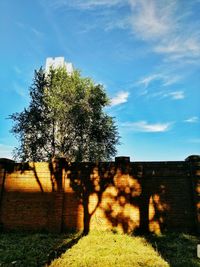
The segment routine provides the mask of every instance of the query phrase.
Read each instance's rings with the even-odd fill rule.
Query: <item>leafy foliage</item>
[[[29,107],[20,113],[14,113],[9,117],[15,122],[12,131],[19,139],[20,145],[15,151],[15,157],[23,161],[43,161],[51,159],[53,157],[65,157],[70,161],[93,161],[108,160],[116,154],[116,146],[119,142],[119,135],[113,118],[106,114],[102,109],[110,103],[102,85],[97,85],[89,78],[82,78],[79,72],[75,70],[72,74],[68,74],[65,68],[51,69],[47,75],[41,67],[35,74],[33,84],[30,90],[30,102]]]

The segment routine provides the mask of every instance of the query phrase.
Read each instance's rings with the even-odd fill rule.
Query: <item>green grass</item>
[[[171,233],[170,235],[169,233],[165,235],[159,235],[161,236],[154,235],[147,237],[148,240],[153,246],[163,257],[169,263],[171,267],[200,267],[200,259],[197,258],[197,244],[200,244],[200,239],[197,237],[192,235],[180,233],[180,234]]]
[[[48,259],[49,254],[54,250],[64,245],[68,242],[73,238],[74,238],[75,234],[67,234],[63,235],[35,233],[10,232],[12,233],[0,233],[0,266],[8,267],[10,266],[25,267],[44,266]]]
[[[0,233],[0,266],[6,267],[13,266],[21,267],[44,266],[45,267],[50,255],[59,255],[63,252],[62,256],[52,262],[49,267],[62,267],[66,266],[73,267],[109,267],[113,266],[128,267],[149,267],[163,267],[167,266],[174,267],[200,267],[200,259],[197,258],[196,251],[196,246],[200,241],[196,236],[185,234],[169,234],[157,236],[156,235],[146,236],[145,238],[115,233],[107,231],[93,231],[88,235],[79,240],[80,233],[57,234],[27,233],[14,232],[12,233]],[[73,247],[74,239],[79,241]]]
[[[144,238],[138,237],[132,237],[128,235],[120,234],[115,234],[111,232],[92,232],[87,236],[83,237],[79,242],[70,249],[59,258],[55,260],[51,263],[50,267],[61,267],[65,266],[76,267],[109,267],[113,266],[122,267],[133,267],[165,267],[169,266],[167,262],[162,259],[162,258]]]

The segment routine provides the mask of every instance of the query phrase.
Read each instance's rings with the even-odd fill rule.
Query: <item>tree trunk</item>
[[[84,219],[83,217],[84,223],[84,227],[83,234],[86,235],[89,233],[90,227],[90,222],[91,216],[89,212],[89,197],[87,196],[83,201],[84,215]]]

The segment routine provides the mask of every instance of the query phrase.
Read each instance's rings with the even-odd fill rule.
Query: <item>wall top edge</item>
[[[31,162],[33,161],[27,162],[17,162],[11,159],[5,158],[0,158],[0,164],[4,164],[9,163],[14,164],[12,163],[19,164],[34,164],[32,163],[38,164],[54,162],[59,162],[71,164],[95,164],[107,163],[108,164],[123,164],[127,163],[134,164],[154,164],[182,164],[192,162],[200,162],[200,155],[190,155],[184,160],[175,161],[171,160],[167,161],[161,160],[163,161],[130,161],[130,157],[126,156],[115,157],[115,160],[113,161],[108,161],[90,162],[69,162],[65,159],[67,158],[55,158],[51,160],[53,161]]]

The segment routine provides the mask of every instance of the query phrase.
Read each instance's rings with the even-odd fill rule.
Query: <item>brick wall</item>
[[[58,159],[48,163],[17,163],[7,160],[0,160],[0,223],[6,229],[46,230],[52,232],[58,232],[70,229],[82,229],[86,232],[90,229],[98,228],[99,229],[116,228],[124,232],[141,231],[162,232],[166,230],[175,231],[194,231],[199,232],[200,217],[199,213],[200,205],[199,197],[200,193],[200,158],[192,156],[185,161],[173,162],[130,162],[128,157],[117,158],[115,162],[106,162],[97,164],[91,163],[68,163],[63,159]]]

